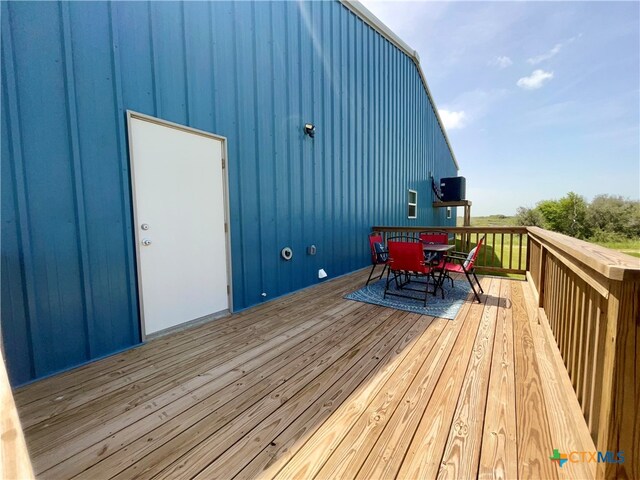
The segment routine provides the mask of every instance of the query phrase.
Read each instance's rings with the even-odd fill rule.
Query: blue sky
[[[421,64],[461,168],[460,174],[467,177],[467,197],[473,202],[472,215],[513,214],[518,206],[533,206],[541,199],[559,198],[572,190],[590,199],[600,193],[616,194],[636,199],[640,198],[640,2],[380,2],[364,1],[364,5],[419,54]]]

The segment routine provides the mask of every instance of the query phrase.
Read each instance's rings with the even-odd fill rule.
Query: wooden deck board
[[[43,478],[318,478],[516,478],[578,478],[593,475],[593,469],[565,464],[562,472],[548,459],[554,448],[590,448],[587,428],[575,399],[566,399],[569,378],[553,371],[560,356],[525,301],[523,282],[487,276],[481,280],[486,293],[481,304],[466,301],[455,320],[438,319],[345,300],[342,295],[363,283],[368,272],[361,271],[234,315],[159,338],[137,348],[19,389],[15,396],[35,472]]]

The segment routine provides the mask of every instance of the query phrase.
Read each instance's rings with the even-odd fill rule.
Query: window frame
[[[407,214],[408,212],[408,219],[417,219],[418,207],[418,193],[416,190],[408,189],[407,203],[408,207]],[[414,196],[414,202],[411,202],[412,193]],[[412,217],[411,212],[413,206],[414,215]]]

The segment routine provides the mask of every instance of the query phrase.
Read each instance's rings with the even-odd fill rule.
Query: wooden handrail
[[[4,363],[2,355],[0,353],[0,419],[1,423],[0,430],[0,478],[7,479],[16,479],[25,480],[34,478],[31,464],[23,434]]]
[[[567,254],[574,259],[593,269],[607,278],[613,280],[640,280],[640,259],[597,245],[570,237],[556,232],[552,232],[538,227],[525,227],[530,236],[547,245]]]
[[[527,278],[538,301],[540,322],[552,332],[565,365],[596,447],[601,452],[624,452],[624,463],[598,463],[597,478],[640,478],[640,452],[638,448],[640,433],[640,413],[638,407],[640,395],[640,259],[636,258],[554,232],[535,227],[528,227],[530,266],[527,270]]]
[[[494,227],[490,226],[484,227],[460,227],[436,226],[418,226],[414,227],[400,226],[373,226],[371,231],[386,232],[397,232],[401,231],[418,233],[424,231],[443,231],[453,233],[509,233],[526,234],[529,227],[520,226],[506,227]]]

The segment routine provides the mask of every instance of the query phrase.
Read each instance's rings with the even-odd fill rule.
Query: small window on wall
[[[451,207],[447,207],[446,212],[446,217],[447,219],[451,219],[452,217],[452,209]]]
[[[408,193],[408,218],[413,219],[417,218],[417,191],[411,190],[409,188]]]

